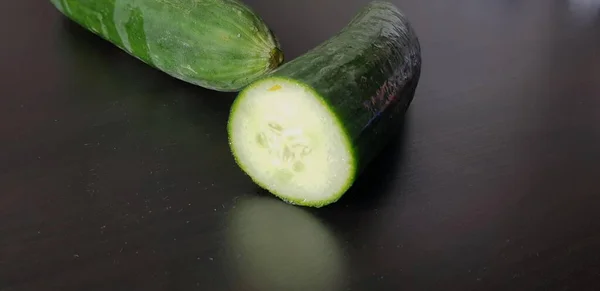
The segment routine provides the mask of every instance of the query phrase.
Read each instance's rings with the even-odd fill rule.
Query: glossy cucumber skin
[[[277,39],[262,19],[246,5],[236,0],[49,0],[53,5],[66,16],[80,25],[107,40],[142,61],[178,79],[203,87],[219,91],[239,91],[248,84],[278,67],[283,61],[283,56]]]
[[[373,1],[360,10],[349,24],[336,35],[303,55],[279,67],[269,76],[289,79],[313,89],[337,116],[352,143],[356,174],[360,174],[371,160],[376,157],[394,134],[399,131],[406,111],[413,100],[421,72],[421,51],[417,36],[407,19],[397,7],[386,1]]]

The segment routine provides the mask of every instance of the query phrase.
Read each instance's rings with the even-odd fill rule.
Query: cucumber
[[[50,0],[53,5],[66,16],[83,27],[108,41],[147,64],[183,81],[213,90],[231,92],[240,90],[251,82],[278,67],[283,61],[283,55],[278,40],[263,20],[245,4],[236,0]]]
[[[384,1],[373,1],[361,9],[348,25],[333,37],[299,57],[281,66],[268,75],[252,83],[239,93],[232,106],[228,123],[228,134],[231,151],[239,167],[257,184],[288,203],[305,206],[320,207],[336,202],[347,191],[369,163],[377,156],[402,124],[405,113],[412,101],[419,81],[421,69],[421,53],[419,41],[414,30],[402,12],[392,4]]]

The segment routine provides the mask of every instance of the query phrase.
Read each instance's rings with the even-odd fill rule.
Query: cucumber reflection
[[[284,290],[288,291],[303,290],[318,291],[322,290],[333,291],[342,289],[345,275],[345,265],[343,253],[335,237],[319,220],[304,209],[286,204],[276,199],[269,197],[244,197],[238,199],[236,205],[230,212],[227,231],[228,262],[233,270],[236,284],[244,290],[259,290],[263,291],[276,290]]]

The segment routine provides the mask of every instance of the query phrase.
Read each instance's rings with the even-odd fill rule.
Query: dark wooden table
[[[401,137],[393,142],[342,201],[320,210],[289,206],[259,191],[235,164],[229,152],[225,127],[233,94],[217,93],[179,82],[147,66],[61,17],[46,0],[0,1],[0,231],[0,290],[196,290],[309,291],[365,290],[600,290],[600,1],[567,0],[491,1],[399,0],[393,1],[408,15],[421,39],[424,60],[421,82]],[[246,0],[277,32],[289,59],[299,55],[339,31],[366,1],[334,0],[286,1]]]

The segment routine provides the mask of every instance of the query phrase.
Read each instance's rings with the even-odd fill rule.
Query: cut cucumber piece
[[[252,179],[256,184],[289,203],[306,206],[321,207],[337,201],[351,186],[357,177],[378,154],[399,129],[405,112],[412,100],[420,77],[421,63],[420,45],[415,33],[402,13],[391,2],[375,1],[370,3],[337,35],[305,54],[283,65],[269,75],[251,84],[241,92],[232,107],[228,128],[231,149],[237,163]]]

